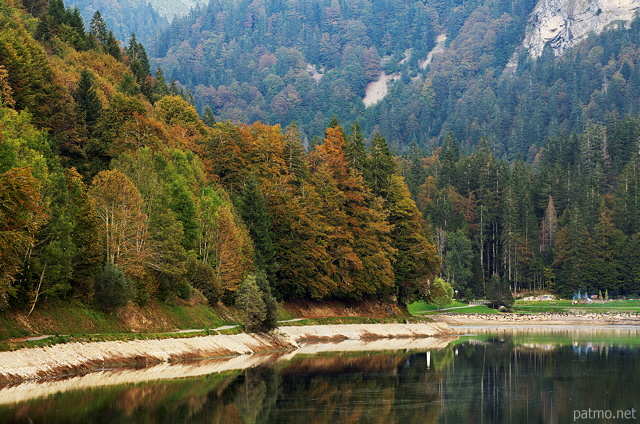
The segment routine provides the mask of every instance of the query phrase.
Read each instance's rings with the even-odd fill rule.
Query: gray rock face
[[[560,55],[567,49],[573,46],[585,38],[591,33],[599,33],[610,28],[628,24],[634,17],[636,11],[640,6],[640,0],[539,0],[530,17],[525,39],[523,45],[533,57],[539,57],[542,53],[545,44],[549,42],[556,56]]]

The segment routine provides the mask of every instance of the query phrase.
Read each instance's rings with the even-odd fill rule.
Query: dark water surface
[[[150,382],[114,384],[105,387],[82,383],[81,388],[56,389],[58,382],[42,382],[23,387],[27,400],[14,399],[21,386],[0,388],[0,423],[29,422],[59,423],[348,423],[505,423],[640,422],[640,333],[635,330],[596,332],[487,332],[470,337],[463,337],[443,349],[421,352],[409,351],[336,353],[275,359],[271,358],[263,364],[240,370]],[[598,419],[598,414],[616,414],[619,409],[631,419]],[[35,395],[50,385],[54,388],[47,394]]]

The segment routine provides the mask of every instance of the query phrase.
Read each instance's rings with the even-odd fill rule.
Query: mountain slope
[[[115,38],[127,44],[132,33],[136,34],[137,39],[148,45],[157,35],[160,30],[168,25],[169,20],[173,15],[165,15],[150,2],[135,0],[115,0],[107,2],[92,0],[68,0],[65,4],[69,7],[78,7],[84,22],[88,25],[96,11],[100,11],[109,29],[113,31]],[[187,5],[186,10],[176,6],[176,13],[186,14],[191,8]],[[161,9],[168,13],[172,10],[165,8]]]
[[[378,129],[400,150],[415,142],[423,146],[439,145],[446,134],[452,131],[468,150],[482,137],[488,137],[499,153],[514,159],[518,154],[532,158],[546,139],[563,131],[582,131],[585,121],[605,122],[608,115],[634,113],[636,108],[631,98],[610,96],[623,85],[634,93],[638,88],[634,77],[636,59],[623,50],[636,47],[632,28],[616,29],[620,19],[628,19],[636,4],[626,1],[604,4],[582,1],[513,1],[424,2],[412,0],[362,1],[345,3],[316,0],[303,3],[261,2],[217,0],[199,11],[175,21],[152,48],[153,64],[162,67],[166,74],[192,90],[198,111],[210,106],[218,119],[248,122],[258,120],[286,125],[295,119],[306,138],[320,135],[332,115],[347,123],[358,119],[367,137]],[[569,20],[560,36],[550,42],[550,56],[543,47],[553,21],[566,15]],[[425,60],[436,44],[436,35],[447,38],[440,51],[426,67]],[[608,31],[584,39],[591,29]],[[367,87],[377,90],[378,96],[367,97]],[[613,56],[613,64],[604,60]]]

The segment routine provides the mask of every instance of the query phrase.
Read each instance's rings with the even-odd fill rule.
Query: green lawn
[[[577,312],[593,312],[600,313],[609,312],[640,313],[640,300],[616,300],[601,302],[595,302],[587,304],[578,303],[574,305],[571,300],[528,301],[516,301],[512,308],[513,313],[554,313]],[[423,299],[408,305],[408,310],[412,315],[421,316],[428,314],[443,312],[450,313],[487,313],[496,314],[496,310],[483,305],[473,306],[457,301],[438,310],[436,306],[426,303]]]
[[[436,311],[438,308],[435,306],[427,303],[423,300],[419,300],[407,306],[408,311],[413,315],[427,312]],[[457,301],[455,301],[449,305],[444,306],[444,307],[440,309],[443,309],[454,307],[468,306],[466,305],[468,304]]]
[[[459,301],[455,301],[449,305],[445,306],[439,310],[436,306],[427,303],[423,300],[420,300],[407,306],[408,311],[413,315],[422,315],[442,312],[473,313],[497,313],[496,309],[491,309],[484,305],[469,306],[468,304]]]

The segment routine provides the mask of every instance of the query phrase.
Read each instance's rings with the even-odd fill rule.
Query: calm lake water
[[[475,335],[458,339],[442,349],[427,351],[358,352],[268,357],[249,368],[206,374],[208,366],[219,366],[221,362],[199,361],[184,368],[188,377],[135,383],[110,380],[109,386],[99,386],[105,374],[38,383],[0,388],[0,422],[93,423],[358,423],[515,423],[638,422],[640,406],[640,333],[636,330],[607,330],[602,331],[558,332],[485,332],[477,330]],[[596,410],[633,413],[636,419],[595,419]],[[162,378],[181,368],[168,367],[157,375]],[[591,418],[573,420],[590,409],[594,412]],[[137,371],[121,370],[123,376]]]

